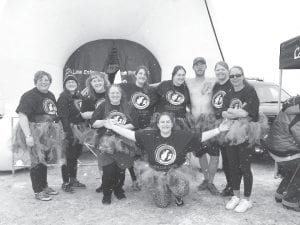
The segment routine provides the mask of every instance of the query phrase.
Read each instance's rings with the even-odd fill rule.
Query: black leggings
[[[220,151],[221,151],[222,159],[222,168],[224,172],[226,179],[227,185],[228,187],[232,187],[231,182],[230,176],[229,161],[226,151],[226,147],[219,145]]]
[[[118,167],[116,162],[114,162],[110,164],[102,167],[103,172],[102,177],[102,184],[103,192],[104,196],[111,196],[113,190],[115,194],[116,193],[124,193],[123,187],[125,178],[125,170]]]
[[[47,166],[41,163],[40,163],[35,166],[30,168],[30,174],[32,185],[32,186],[34,193],[38,193],[42,191],[43,191],[43,189],[47,187]]]
[[[70,181],[70,178],[76,178],[77,174],[77,161],[82,152],[82,147],[83,147],[80,143],[76,143],[72,145],[68,145],[66,149],[66,164],[62,165],[61,169],[62,171],[62,176],[63,182],[67,183],[68,182]]]
[[[251,170],[251,161],[253,149],[249,147],[248,148],[248,143],[244,143],[239,145],[233,146],[229,146],[226,148],[227,158],[228,156],[229,167],[230,179],[232,187],[234,191],[240,190],[241,177],[242,178],[243,176],[244,186],[244,196],[246,197],[250,197],[252,190],[253,180],[253,176]]]

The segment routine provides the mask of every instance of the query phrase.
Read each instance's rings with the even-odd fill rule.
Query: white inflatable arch
[[[0,0],[0,26],[1,30],[0,41],[1,78],[0,87],[0,109],[4,115],[0,122],[1,137],[0,148],[0,170],[11,170],[11,153],[9,149],[11,132],[11,118],[17,115],[14,111],[22,94],[33,87],[33,74],[38,70],[45,70],[53,76],[53,82],[50,89],[57,97],[62,89],[63,68],[67,60],[77,48],[93,40],[110,39],[123,39],[139,43],[148,49],[158,60],[162,70],[162,80],[170,79],[173,67],[179,64],[184,66],[187,70],[187,76],[193,76],[192,69],[192,61],[195,56],[205,56],[209,66],[207,74],[212,74],[215,62],[221,59],[209,19],[204,0],[116,0],[78,0],[74,1],[48,0]]]

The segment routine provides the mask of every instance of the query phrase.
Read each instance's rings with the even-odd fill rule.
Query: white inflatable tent
[[[4,0],[0,0],[0,27],[1,31],[0,40],[1,80],[0,87],[1,105],[4,116],[0,121],[1,138],[0,143],[0,170],[10,170],[12,159],[10,148],[10,142],[12,122],[11,118],[17,116],[14,111],[22,94],[33,87],[33,74],[38,70],[45,70],[53,76],[53,82],[50,89],[57,97],[62,89],[63,69],[66,62],[73,52],[81,46],[94,40],[109,39],[123,39],[135,42],[145,47],[156,57],[161,67],[163,80],[170,78],[173,67],[179,64],[184,66],[187,70],[187,76],[193,76],[192,67],[192,59],[197,56],[205,56],[209,67],[207,74],[212,74],[213,66],[221,58],[209,19],[204,0],[115,0]]]

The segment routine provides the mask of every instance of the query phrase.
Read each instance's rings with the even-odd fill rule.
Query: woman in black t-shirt
[[[178,65],[173,68],[172,74],[172,80],[169,80],[161,82],[156,89],[156,96],[157,100],[155,108],[155,112],[169,112],[174,113],[176,120],[176,125],[181,129],[187,129],[186,121],[186,117],[187,107],[190,108],[190,98],[188,90],[185,81],[186,69],[182,66]]]
[[[154,105],[156,101],[154,90],[154,88],[149,86],[148,81],[150,73],[147,67],[142,65],[138,66],[135,72],[135,83],[121,83],[120,86],[124,91],[126,95],[130,109],[130,114],[133,121],[132,122],[136,129],[143,129],[150,126],[150,121],[154,111]],[[129,170],[132,180],[132,188],[135,190],[140,190],[139,184],[138,184],[136,175],[133,166]]]
[[[134,126],[132,125],[126,98],[122,90],[119,85],[113,84],[107,92],[106,100],[99,105],[92,116],[91,122],[94,128],[98,128],[98,133],[99,141],[95,145],[99,151],[98,158],[99,167],[102,167],[103,174],[102,179],[103,199],[102,204],[110,204],[112,191],[114,191],[115,196],[119,199],[126,198],[123,188],[125,177],[125,169],[133,166],[133,156],[129,150],[135,145],[130,141],[121,138],[113,132],[104,128],[104,123],[106,119],[113,120],[118,126],[130,129],[134,129]]]
[[[155,97],[154,89],[148,85],[149,74],[150,76],[149,71],[147,67],[143,66],[139,66],[136,70],[135,75],[135,83],[121,83],[120,86],[124,91],[126,95],[129,104],[131,108],[131,115],[136,129],[141,129],[149,127],[150,121],[154,111]]]
[[[174,119],[173,114],[167,112],[163,112],[156,117],[156,129],[147,129],[135,131],[135,132],[116,125],[114,121],[108,120],[104,121],[104,126],[125,137],[136,142],[136,144],[148,158],[149,167],[144,173],[147,178],[149,188],[155,203],[159,207],[166,207],[170,204],[172,197],[172,193],[175,197],[175,202],[177,206],[183,206],[183,196],[187,195],[189,190],[189,182],[183,174],[187,172],[185,166],[183,166],[186,160],[185,158],[187,153],[193,151],[199,144],[199,137],[187,131],[173,129],[174,123]],[[228,124],[222,123],[219,128],[204,132],[200,135],[202,140],[205,141],[215,136],[221,132],[229,129]]]
[[[88,124],[88,125],[84,127],[80,130],[81,132],[81,139],[83,139],[83,142],[88,142],[86,143],[93,144],[95,141],[95,130],[90,128],[91,124],[90,123],[91,118],[93,113],[101,103],[105,101],[105,98],[106,92],[111,85],[108,79],[107,73],[95,71],[90,74],[90,75],[86,81],[86,95],[83,96],[81,107],[80,109],[82,118],[86,120]],[[102,187],[100,185],[96,190],[98,193],[102,191]],[[101,168],[99,168],[100,172],[101,174]]]
[[[30,177],[32,182],[32,186],[36,199],[44,201],[48,201],[52,198],[48,195],[57,195],[58,192],[49,187],[47,181],[47,162],[53,159],[54,160],[61,156],[63,133],[62,127],[58,120],[56,102],[55,96],[48,90],[52,82],[52,78],[50,74],[44,71],[37,71],[34,76],[34,80],[35,88],[32,89],[23,94],[16,110],[19,116],[19,124],[21,129],[17,129],[16,134],[16,142],[14,146],[17,149],[25,149],[29,151],[31,163],[30,172]]]
[[[106,74],[102,72],[95,71],[91,73],[89,77],[86,81],[86,88],[87,94],[83,99],[81,107],[81,116],[86,120],[90,120],[94,111],[105,99],[105,94],[107,90],[110,86],[111,85]]]
[[[243,69],[239,66],[235,66],[230,69],[229,77],[233,87],[233,90],[226,94],[224,98],[223,109],[222,114],[223,118],[233,120],[234,122],[231,128],[225,137],[225,140],[230,143],[226,149],[227,157],[229,161],[229,167],[231,183],[234,195],[226,205],[226,209],[233,210],[233,209],[237,212],[244,212],[253,206],[250,200],[253,182],[253,178],[251,170],[251,158],[253,150],[251,140],[253,134],[250,133],[252,124],[257,122],[259,118],[259,100],[255,89],[245,81]],[[240,199],[240,185],[242,176],[244,183],[244,198]],[[259,132],[259,128],[255,135],[257,136]]]

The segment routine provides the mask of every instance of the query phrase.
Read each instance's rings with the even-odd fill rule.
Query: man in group
[[[193,124],[190,124],[192,128],[198,129],[203,132],[210,129],[215,126],[215,118],[214,113],[211,102],[212,96],[212,89],[216,80],[210,79],[205,77],[205,72],[207,68],[206,61],[203,57],[198,57],[193,60],[193,69],[195,73],[195,78],[185,80],[188,87],[191,101],[191,118],[188,120]],[[203,145],[198,147],[204,148],[201,155],[196,155],[199,159],[200,164],[202,172],[204,176],[204,180],[198,187],[199,190],[204,190],[208,189],[213,195],[218,195],[219,193],[213,182],[218,167],[219,153],[219,149],[214,147],[208,143],[203,143]],[[208,161],[206,153],[210,155],[209,161]]]

